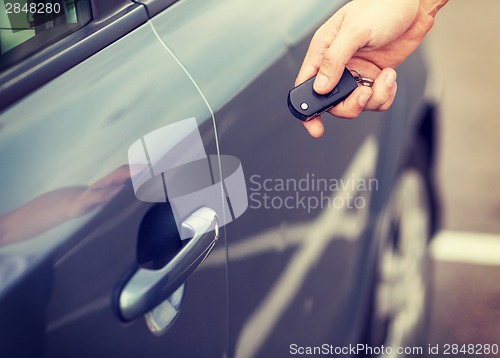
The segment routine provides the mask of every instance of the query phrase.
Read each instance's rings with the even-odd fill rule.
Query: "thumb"
[[[314,83],[314,90],[319,94],[325,94],[331,91],[337,84],[341,77],[346,65],[359,48],[358,44],[360,43],[359,39],[353,38],[352,32],[344,27],[339,30],[339,32],[328,49],[324,52],[320,67]]]

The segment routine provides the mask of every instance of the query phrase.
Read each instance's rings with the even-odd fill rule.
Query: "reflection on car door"
[[[194,130],[199,153],[215,156],[210,170],[218,172],[217,150],[212,117],[206,103],[184,70],[156,38],[150,25],[146,23],[122,38],[9,107],[0,116],[0,165],[2,172],[0,179],[0,317],[0,356],[108,357],[222,356],[226,348],[227,324],[225,246],[224,237],[216,243],[214,255],[209,255],[188,280],[184,290],[177,290],[156,317],[150,313],[146,321],[142,310],[124,314],[121,298],[124,288],[139,269],[158,270],[165,266],[182,244],[175,239],[176,225],[168,227],[169,216],[176,215],[164,200],[148,200],[138,195],[130,178],[151,171],[152,180],[164,175],[155,172],[154,151],[170,141],[173,148]],[[135,142],[146,147],[147,162],[132,161],[131,156],[138,159],[139,152],[131,150]],[[191,124],[190,131],[175,130],[185,119]],[[162,137],[155,143],[153,134],[162,128]],[[165,327],[164,315],[170,315],[169,325]],[[161,286],[157,293],[165,295]]]

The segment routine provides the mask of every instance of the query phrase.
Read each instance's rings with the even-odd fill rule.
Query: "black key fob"
[[[288,106],[290,111],[294,116],[303,121],[307,121],[313,117],[317,116],[338,104],[350,95],[357,87],[357,82],[349,70],[345,68],[342,76],[336,87],[330,92],[324,95],[317,94],[313,89],[313,84],[316,76],[313,77],[289,91],[288,98]]]

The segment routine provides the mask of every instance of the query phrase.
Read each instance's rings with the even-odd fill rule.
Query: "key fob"
[[[307,121],[316,116],[321,114],[342,101],[350,95],[357,87],[357,82],[349,70],[345,68],[342,76],[336,87],[330,92],[324,95],[317,94],[313,89],[313,84],[316,76],[313,77],[289,91],[288,98],[288,106],[290,111],[294,116],[303,121]]]

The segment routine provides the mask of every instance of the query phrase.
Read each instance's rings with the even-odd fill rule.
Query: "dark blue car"
[[[286,100],[314,30],[345,2],[340,1],[214,0],[71,0],[34,3],[0,0],[0,357],[275,357],[320,354],[339,356],[401,356],[419,354],[424,344],[429,294],[428,242],[437,225],[437,207],[431,178],[436,132],[435,104],[429,95],[426,71],[421,53],[415,53],[398,70],[398,97],[389,112],[365,112],[355,121],[327,117],[325,137],[314,141],[288,110]]]

